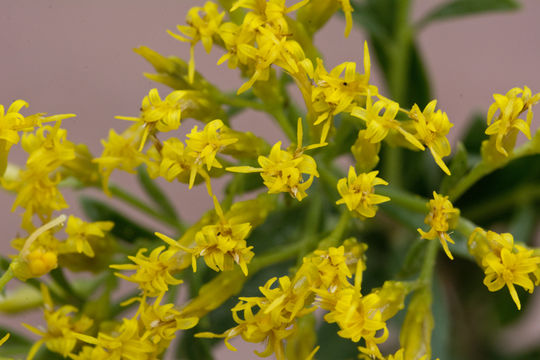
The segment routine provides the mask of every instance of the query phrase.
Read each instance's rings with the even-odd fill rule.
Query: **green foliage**
[[[172,219],[178,219],[177,213],[173,205],[167,196],[155,183],[149,176],[147,172],[146,168],[142,166],[138,168],[137,176],[138,180],[141,187],[159,210],[164,215]]]
[[[129,243],[133,243],[138,239],[154,239],[153,231],[150,230],[140,225],[134,220],[108,204],[99,200],[84,196],[80,200],[81,206],[86,216],[92,221],[113,221],[115,225],[111,232],[111,234],[120,239]]]
[[[519,8],[520,4],[514,0],[454,0],[440,5],[425,15],[419,23],[422,27],[430,23],[441,20],[446,20],[458,17],[480,14],[485,12],[506,11],[515,10]]]

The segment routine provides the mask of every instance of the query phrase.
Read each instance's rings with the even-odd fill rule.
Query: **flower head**
[[[534,280],[538,282],[538,273],[540,266],[540,257],[534,255],[534,251],[522,246],[514,244],[514,240],[512,235],[508,233],[499,234],[491,231],[486,232],[480,228],[476,228],[471,235],[468,242],[469,250],[475,257],[484,270],[485,274],[484,283],[490,291],[498,291],[506,285],[518,309],[522,308],[514,285],[518,285],[532,293],[534,289]]]
[[[447,242],[454,243],[448,234],[448,231],[453,229],[456,227],[460,212],[459,209],[454,208],[452,204],[448,199],[448,196],[443,196],[433,191],[433,198],[427,205],[430,211],[429,212],[425,219],[425,223],[431,227],[429,231],[425,232],[421,229],[417,230],[421,234],[422,238],[431,240],[439,238],[445,252],[450,259],[454,259],[448,247]]]
[[[200,40],[208,53],[210,52],[213,44],[213,38],[219,31],[220,26],[225,13],[219,13],[216,4],[208,0],[203,7],[194,7],[189,10],[186,19],[187,26],[179,25],[177,27],[178,31],[185,36],[176,34],[171,31],[167,31],[171,36],[178,40],[191,43],[190,51],[189,70],[188,74],[189,82],[193,83],[195,72],[194,47]],[[204,15],[200,15],[201,11]]]
[[[108,183],[110,175],[114,169],[120,169],[129,172],[133,172],[136,167],[147,161],[147,157],[138,151],[138,147],[141,137],[141,129],[136,125],[129,128],[121,134],[117,134],[112,128],[109,132],[109,136],[108,141],[103,140],[101,141],[104,148],[101,157],[92,160],[99,164],[99,170],[102,175],[102,180],[104,191],[108,192]]]
[[[90,223],[88,223],[79,218],[73,216],[69,216],[65,231],[68,236],[65,242],[62,243],[63,252],[73,252],[82,253],[89,257],[94,257],[94,251],[91,244],[95,239],[104,237],[107,232],[112,229],[114,223],[110,221],[101,221]]]
[[[160,246],[153,250],[148,257],[144,255],[147,249],[140,249],[135,256],[127,256],[135,264],[113,265],[109,266],[114,269],[123,270],[135,270],[134,274],[127,276],[116,272],[115,275],[125,280],[132,282],[137,283],[145,296],[156,297],[166,292],[170,285],[177,285],[183,283],[183,281],[172,276],[184,268],[181,259],[181,255],[178,250],[171,248],[165,251],[165,246]]]
[[[234,262],[238,264],[247,277],[248,272],[247,265],[251,260],[254,255],[252,251],[252,246],[248,247],[245,240],[251,230],[251,225],[248,223],[242,223],[236,222],[234,218],[230,220],[226,218],[216,197],[213,197],[216,211],[219,217],[219,222],[214,225],[209,225],[205,226],[195,235],[196,247],[192,250],[194,258],[192,262],[194,270],[196,270],[196,257],[203,257],[207,265],[215,271],[219,271],[232,270]]]
[[[439,110],[435,111],[437,101],[433,100],[427,104],[422,112],[415,103],[408,116],[413,120],[416,131],[415,137],[423,144],[428,147],[438,166],[448,175],[450,175],[450,171],[443,161],[442,158],[450,154],[451,150],[449,142],[446,136],[453,125],[448,119],[446,113]]]
[[[133,117],[117,116],[116,118],[124,120],[136,121],[143,125],[144,129],[138,150],[141,151],[149,135],[155,130],[165,132],[178,129],[180,125],[183,110],[188,102],[184,99],[189,92],[180,90],[172,92],[162,101],[156,88],[150,90],[148,95],[144,97],[141,106],[141,112],[140,117]]]
[[[533,116],[532,106],[540,100],[540,93],[532,95],[531,91],[526,85],[523,89],[519,88],[514,88],[508,91],[506,95],[498,94],[492,95],[495,101],[490,107],[488,111],[487,121],[488,127],[484,133],[495,138],[495,146],[497,151],[505,157],[509,156],[507,151],[511,151],[514,145],[517,131],[521,131],[529,139],[531,139],[530,128]],[[527,111],[526,121],[518,118],[524,111]],[[497,111],[499,111],[499,115],[493,120]]]
[[[75,307],[69,305],[65,305],[54,311],[54,306],[48,290],[45,285],[41,284],[41,289],[44,301],[44,316],[46,323],[46,330],[41,330],[26,324],[22,324],[28,329],[42,338],[33,345],[28,354],[28,359],[32,359],[37,352],[41,344],[45,343],[48,349],[65,357],[71,354],[75,347],[78,340],[77,335],[86,332],[92,325],[94,321],[82,314],[78,319],[72,315],[78,311]]]
[[[319,176],[315,160],[310,156],[304,153],[304,151],[326,145],[327,143],[311,145],[302,148],[302,140],[303,136],[301,120],[299,117],[297,132],[297,146],[295,150],[291,148],[286,151],[281,149],[281,141],[277,142],[272,148],[268,157],[263,156],[259,156],[258,161],[262,168],[256,168],[248,166],[228,167],[227,171],[248,173],[251,172],[260,172],[263,179],[264,183],[268,188],[268,193],[274,193],[287,192],[294,198],[300,201],[307,196],[306,191],[311,185],[314,178]],[[305,175],[310,176],[305,180]]]
[[[375,216],[377,208],[376,205],[391,200],[386,196],[374,194],[374,186],[379,185],[388,185],[386,181],[377,177],[378,171],[373,171],[369,173],[362,173],[357,175],[353,166],[350,166],[347,179],[343,178],[338,181],[337,188],[342,198],[337,201],[336,204],[346,204],[348,209],[358,216],[369,218]]]
[[[366,102],[366,108],[356,107],[352,110],[351,115],[358,117],[366,122],[366,130],[364,135],[367,140],[372,143],[378,143],[385,139],[388,134],[391,130],[397,131],[403,135],[407,141],[420,150],[424,150],[423,145],[411,134],[402,128],[399,121],[395,119],[396,116],[399,110],[399,104],[388,99],[383,98],[372,104],[371,96],[368,96]]]

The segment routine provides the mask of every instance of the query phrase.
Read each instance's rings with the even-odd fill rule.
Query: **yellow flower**
[[[367,218],[375,216],[377,208],[376,204],[379,204],[391,200],[386,196],[378,195],[374,193],[374,186],[389,184],[384,180],[377,177],[378,171],[373,171],[369,173],[362,173],[357,176],[354,167],[350,166],[347,179],[343,178],[338,181],[337,188],[342,198],[337,201],[336,204],[346,204],[349,211],[358,216]]]
[[[65,231],[68,236],[65,242],[62,243],[60,251],[61,253],[73,252],[82,253],[89,257],[94,257],[94,251],[91,244],[95,239],[104,237],[107,231],[111,230],[114,225],[114,223],[110,221],[101,221],[90,223],[88,223],[79,218],[73,216],[69,216]]]
[[[44,301],[44,316],[46,323],[46,330],[41,330],[27,324],[22,323],[27,329],[40,336],[42,339],[35,343],[30,350],[27,359],[31,360],[44,342],[48,349],[65,357],[71,354],[77,343],[77,335],[81,334],[88,330],[93,324],[93,320],[83,315],[76,320],[72,314],[78,311],[75,307],[68,305],[64,305],[55,311],[53,303],[47,288],[44,284],[41,284],[41,289]]]
[[[25,209],[23,216],[23,228],[30,229],[32,222],[32,216],[35,214],[39,216],[42,221],[48,221],[54,212],[69,207],[57,186],[61,179],[60,173],[56,173],[53,178],[49,177],[48,173],[35,170],[32,168],[19,172],[17,178],[9,180],[2,179],[2,184],[4,188],[16,191],[17,195],[12,208],[12,212],[19,206]]]
[[[220,65],[226,61],[228,61],[228,67],[232,69],[236,68],[239,65],[248,65],[251,60],[253,49],[252,45],[255,39],[255,32],[251,27],[246,24],[241,26],[231,22],[228,22],[221,25],[219,34],[224,43],[227,52],[218,60],[217,65]]]
[[[532,293],[534,289],[533,279],[538,282],[538,273],[540,261],[540,257],[534,255],[534,251],[522,246],[514,244],[514,240],[512,235],[508,233],[499,234],[491,231],[486,232],[480,228],[476,228],[471,235],[468,242],[469,250],[475,257],[484,270],[485,274],[484,283],[490,291],[497,291],[506,285],[518,309],[522,308],[514,284],[522,287],[526,290]]]
[[[267,187],[270,194],[274,193],[287,192],[294,198],[300,201],[307,196],[306,191],[311,185],[314,177],[319,176],[316,166],[316,162],[311,156],[304,154],[304,151],[326,145],[327,144],[320,144],[310,145],[306,147],[301,146],[303,137],[301,119],[299,119],[297,133],[297,146],[296,150],[289,149],[288,151],[281,150],[281,141],[277,142],[272,148],[268,157],[260,156],[257,158],[261,168],[256,168],[248,166],[228,167],[227,171],[246,173],[255,172],[260,172],[264,183]],[[308,180],[304,180],[304,174],[309,176]]]
[[[221,271],[232,270],[234,262],[238,264],[247,277],[248,271],[247,266],[254,255],[252,251],[252,246],[248,247],[245,240],[251,230],[251,225],[248,223],[240,223],[235,221],[235,219],[227,219],[224,215],[222,210],[215,196],[213,198],[215,208],[219,218],[218,224],[205,226],[195,235],[196,247],[192,250],[193,258],[192,264],[194,272],[196,269],[196,258],[202,256],[209,267],[216,271]]]
[[[40,113],[25,117],[18,112],[24,107],[28,107],[28,103],[23,100],[15,100],[10,106],[6,113],[4,106],[0,104],[0,176],[3,175],[7,165],[7,156],[11,146],[18,143],[20,139],[19,131],[32,131],[36,126],[40,126],[44,122],[60,121],[61,120],[76,116],[73,114],[61,114],[48,117],[44,117],[45,113]]]
[[[166,292],[170,285],[177,285],[183,283],[183,280],[177,279],[172,275],[184,268],[181,259],[181,255],[177,249],[171,249],[165,250],[165,246],[160,246],[153,250],[148,257],[144,255],[147,249],[140,249],[135,256],[127,256],[134,264],[113,265],[109,266],[114,269],[122,270],[135,271],[130,277],[119,273],[114,273],[118,277],[131,282],[137,283],[145,296],[156,297]]]
[[[227,146],[238,141],[236,138],[221,134],[226,127],[221,120],[217,119],[207,124],[202,131],[199,131],[196,125],[187,136],[186,145],[187,145],[191,155],[195,157],[197,163],[201,163],[206,165],[207,170],[209,170],[213,167],[221,168],[222,166],[216,158],[217,153]]]
[[[108,183],[110,175],[114,169],[119,169],[133,173],[138,166],[147,161],[146,156],[138,151],[137,143],[139,144],[141,137],[141,129],[136,125],[129,128],[120,135],[116,133],[112,128],[109,132],[109,137],[108,141],[103,140],[101,141],[104,148],[101,157],[95,159],[92,161],[98,163],[100,172],[102,176],[102,182],[104,191],[108,194]]]
[[[284,345],[283,341],[294,334],[297,328],[295,319],[311,312],[316,308],[305,308],[306,292],[297,289],[287,276],[283,276],[278,280],[279,287],[272,287],[278,278],[271,278],[260,290],[264,297],[242,297],[237,305],[231,309],[233,313],[233,318],[238,325],[219,335],[211,333],[200,333],[195,336],[209,338],[224,337],[226,346],[231,350],[237,350],[227,340],[240,335],[245,341],[257,343],[264,341],[267,345],[263,353],[255,352],[258,356],[265,357],[275,353],[276,359],[281,360],[285,359]],[[238,314],[243,312],[243,318]],[[259,310],[254,314],[255,309]]]
[[[376,167],[379,161],[379,156],[378,156],[381,146],[381,142],[375,143],[370,142],[366,136],[367,130],[360,130],[358,133],[357,139],[351,147],[351,152],[356,162],[355,167],[357,171],[362,172],[367,172],[371,170]]]
[[[490,107],[488,111],[487,120],[488,127],[485,132],[488,135],[495,137],[495,144],[497,151],[506,157],[508,156],[508,151],[511,151],[514,145],[517,131],[521,131],[529,140],[531,139],[530,128],[533,116],[532,108],[540,99],[540,93],[532,95],[529,88],[525,85],[524,89],[514,88],[508,91],[506,95],[498,94],[493,95],[495,102]],[[524,111],[528,111],[526,121],[518,118]],[[499,109],[499,116],[493,121],[495,114]]]
[[[443,196],[433,191],[433,198],[427,205],[429,212],[425,219],[425,223],[431,227],[429,231],[425,233],[421,228],[417,229],[423,239],[433,240],[439,238],[445,252],[450,259],[454,259],[448,247],[447,242],[454,244],[454,242],[449,236],[448,232],[456,227],[459,218],[460,210],[453,207],[452,203],[448,200],[448,196]]]
[[[28,168],[32,168],[39,172],[51,172],[66,162],[75,159],[75,145],[66,139],[67,133],[66,129],[60,129],[61,121],[57,121],[54,127],[48,126],[44,126],[38,129],[35,134],[25,134],[22,139],[21,144],[24,150],[28,152],[29,156],[26,163]]]
[[[148,167],[149,175],[154,178],[160,176],[169,181],[176,179],[183,182],[189,183],[190,171],[195,162],[195,158],[189,154],[189,149],[186,148],[182,141],[176,138],[172,137],[163,142],[163,146],[159,154],[156,152],[157,161],[148,163]],[[203,169],[199,169],[199,172],[203,177],[208,175]]]
[[[141,323],[135,318],[128,319],[124,318],[121,324],[109,334],[103,332],[99,332],[97,338],[84,335],[78,335],[77,338],[89,344],[95,345],[94,349],[85,345],[78,355],[72,356],[73,360],[94,360],[125,359],[148,360],[156,359],[158,347],[150,340],[142,338]]]
[[[251,63],[254,64],[252,77],[238,89],[237,94],[244,92],[250,88],[258,80],[268,80],[270,73],[270,68],[272,64],[279,66],[286,72],[293,75],[299,71],[298,62],[303,60],[305,56],[301,46],[294,40],[289,40],[287,36],[280,34],[276,34],[267,28],[261,26],[257,29],[260,34],[257,37],[257,48],[246,44],[242,48],[246,56],[251,59]]]
[[[154,88],[150,91],[148,95],[143,98],[140,117],[134,117],[116,116],[117,119],[135,121],[144,127],[141,142],[138,150],[141,151],[149,135],[153,133],[154,129],[161,132],[165,132],[178,129],[180,125],[182,114],[182,110],[188,105],[188,101],[183,98],[189,93],[186,91],[173,91],[162,101],[159,95],[158,90]]]
[[[295,283],[297,287],[304,283],[311,288],[334,293],[340,289],[350,285],[349,280],[352,276],[348,263],[355,260],[347,256],[344,245],[337,248],[331,247],[327,250],[315,250],[312,255],[304,257],[302,265],[295,275]]]
[[[324,300],[323,308],[331,311],[323,317],[329,323],[337,323],[340,329],[338,333],[341,337],[350,339],[354,342],[358,342],[363,338],[366,342],[366,347],[370,348],[371,346],[385,341],[388,336],[388,331],[385,323],[382,319],[381,313],[376,307],[380,300],[378,294],[370,294],[366,296],[362,296],[355,287],[350,287],[331,295],[323,295],[319,293]]]
[[[360,118],[366,122],[366,130],[364,134],[366,140],[372,143],[378,143],[385,139],[391,129],[392,130],[397,131],[404,136],[407,141],[420,150],[424,150],[423,145],[411,134],[402,128],[399,122],[395,118],[399,110],[399,104],[388,99],[379,100],[372,105],[372,101],[371,96],[367,96],[366,109],[357,106],[351,111],[351,115]]]
[[[224,15],[224,12],[220,13],[218,11],[217,5],[211,1],[207,1],[203,7],[194,7],[189,10],[186,19],[187,26],[178,25],[176,29],[185,36],[176,34],[169,30],[166,31],[173,37],[178,40],[191,43],[190,52],[189,69],[188,74],[189,82],[193,83],[195,72],[194,47],[200,40],[208,54],[210,52],[213,44],[213,37],[218,33],[220,25]],[[204,12],[203,17],[198,13]]]
[[[444,157],[450,154],[451,150],[449,142],[446,136],[453,125],[448,119],[446,113],[439,110],[435,111],[437,100],[432,100],[425,108],[422,112],[415,103],[409,113],[409,117],[414,121],[414,125],[416,129],[416,138],[427,147],[428,147],[437,164],[447,175],[451,175],[450,171],[442,159]]]
[[[198,317],[183,317],[179,310],[175,309],[174,304],[170,304],[160,305],[163,295],[160,295],[151,306],[142,299],[138,313],[145,329],[144,335],[142,337],[143,340],[148,339],[157,346],[156,355],[164,351],[169,345],[171,341],[175,339],[177,331],[189,329],[197,325],[198,321]]]
[[[317,117],[313,125],[317,126],[323,124],[321,131],[321,143],[325,142],[333,122],[334,116],[342,112],[351,112],[357,103],[362,103],[368,94],[377,94],[378,90],[375,86],[369,84],[371,64],[367,42],[364,42],[364,68],[365,74],[360,74],[356,72],[356,63],[352,62],[346,62],[339,65],[334,68],[328,73],[325,68],[322,60],[317,59],[317,67],[314,72],[312,62],[308,60],[302,61],[302,66],[306,71],[309,77],[313,79],[313,83],[311,91],[311,100],[313,103],[313,109],[317,113]]]

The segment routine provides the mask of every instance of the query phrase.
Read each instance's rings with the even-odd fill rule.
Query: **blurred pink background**
[[[174,30],[177,24],[184,24],[185,13],[191,6],[202,6],[205,1],[185,0],[144,1],[140,0],[114,0],[73,1],[63,0],[1,0],[0,5],[0,44],[2,51],[0,63],[0,103],[7,107],[16,99],[24,99],[31,104],[24,114],[40,112],[77,114],[77,118],[64,121],[63,127],[68,128],[68,140],[87,143],[96,157],[101,153],[100,139],[107,137],[109,128],[124,129],[127,123],[114,119],[115,115],[137,116],[141,100],[151,88],[158,87],[163,98],[169,90],[146,79],[141,73],[154,70],[142,58],[132,52],[132,48],[145,45],[165,55],[175,55],[187,60],[190,46],[167,35],[166,29]],[[434,94],[440,105],[455,125],[450,136],[455,140],[473,111],[486,112],[495,92],[504,93],[512,87],[528,85],[534,92],[540,92],[540,73],[538,66],[540,58],[540,1],[526,0],[519,12],[476,16],[429,25],[420,36],[420,46],[434,83]],[[330,68],[344,61],[361,61],[364,35],[356,29],[347,40],[343,38],[344,21],[337,15],[317,36],[316,40]],[[163,182],[183,218],[194,222],[203,211],[211,208],[211,202],[204,189],[196,189],[188,194],[186,185]],[[236,89],[242,83],[236,71],[214,65],[222,53],[216,48],[208,56],[199,44],[196,54],[197,69],[215,83],[228,90]],[[14,197],[3,190],[0,194],[0,224],[4,237],[0,242],[0,254],[12,254],[8,243],[17,233],[20,221],[19,214],[10,212]],[[274,126],[248,111],[237,123],[240,128],[260,134],[268,134],[269,140],[283,139]],[[413,13],[416,18],[443,1],[435,0],[418,0]],[[235,354],[222,350],[217,358],[256,358],[248,347]],[[136,182],[129,176],[114,174],[112,180],[133,188]],[[9,161],[22,165],[24,160],[22,152],[14,150]],[[74,213],[80,214],[74,194],[67,197]],[[157,230],[166,231],[143,217],[142,222],[155,226]],[[5,315],[0,315],[0,325],[8,321]],[[381,86],[380,78],[375,74],[374,84]],[[520,339],[525,343],[536,340]]]

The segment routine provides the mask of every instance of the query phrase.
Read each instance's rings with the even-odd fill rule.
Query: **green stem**
[[[267,108],[265,104],[258,102],[246,99],[240,96],[235,95],[231,96],[218,91],[212,93],[212,97],[219,103],[235,107],[242,108],[250,108],[255,110],[267,112]]]
[[[402,187],[402,163],[403,159],[402,153],[402,149],[392,146],[386,146],[384,154],[383,173],[388,182],[392,184],[393,186],[398,187]]]
[[[276,252],[272,252],[255,257],[248,267],[249,269],[249,276],[253,275],[257,272],[266,267],[294,258],[303,249],[304,245],[302,242],[297,242],[288,246],[282,247]]]
[[[310,201],[308,205],[308,211],[304,221],[302,232],[302,239],[299,241],[303,244],[303,248],[298,257],[298,265],[301,265],[303,256],[312,250],[315,246],[318,241],[317,233],[319,228],[318,224],[321,217],[322,211],[322,201],[320,193],[318,193],[316,187],[313,193],[310,197]]]
[[[77,305],[81,305],[84,301],[76,292],[66,278],[62,268],[58,268],[51,271],[50,274],[51,277],[60,288],[61,288],[65,298],[69,303]]]
[[[176,220],[164,215],[156,210],[149,206],[141,200],[134,195],[113,184],[109,186],[110,193],[116,198],[123,201],[128,204],[161,222],[171,226],[175,229],[179,231],[183,231],[184,226]]]
[[[395,204],[412,211],[419,213],[427,213],[427,206],[428,200],[417,195],[412,194],[396,188],[392,186],[388,185],[389,186],[380,186],[375,189],[376,194],[382,195],[390,197],[390,204]]]
[[[540,151],[540,146],[535,144],[540,143],[540,129],[531,141],[529,141],[513,151],[506,161],[495,163],[487,163],[483,160],[479,163],[449,191],[449,197],[450,201],[454,202],[460,198],[463,194],[479,180],[485,176],[502,167],[503,167],[511,161],[530,155],[538,154]]]
[[[14,277],[14,274],[12,269],[11,266],[2,274],[2,275],[0,278],[0,293],[1,293],[6,284]]]
[[[474,229],[478,227],[478,226],[466,218],[460,217],[458,223],[456,227],[456,230],[462,234],[468,239],[474,230]]]
[[[350,218],[351,218],[350,212],[346,209],[346,210],[342,211],[341,215],[337,224],[333,231],[325,238],[319,242],[319,249],[325,249],[330,247],[337,246],[343,238],[348,228]]]
[[[439,241],[436,239],[432,240],[428,240],[427,239],[428,243],[419,279],[420,283],[430,286],[432,281],[434,269],[436,264],[436,260],[437,252],[439,245]]]
[[[267,109],[268,112],[273,116],[280,126],[289,140],[293,143],[297,142],[296,141],[296,132],[292,126],[288,119],[285,115],[283,111],[284,110],[280,108],[278,109]]]
[[[407,85],[406,81],[410,58],[409,50],[412,37],[412,29],[409,24],[409,20],[410,0],[397,0],[396,4],[395,35],[389,51],[389,69],[387,79],[390,93],[393,99],[401,104],[405,99],[405,93]]]

